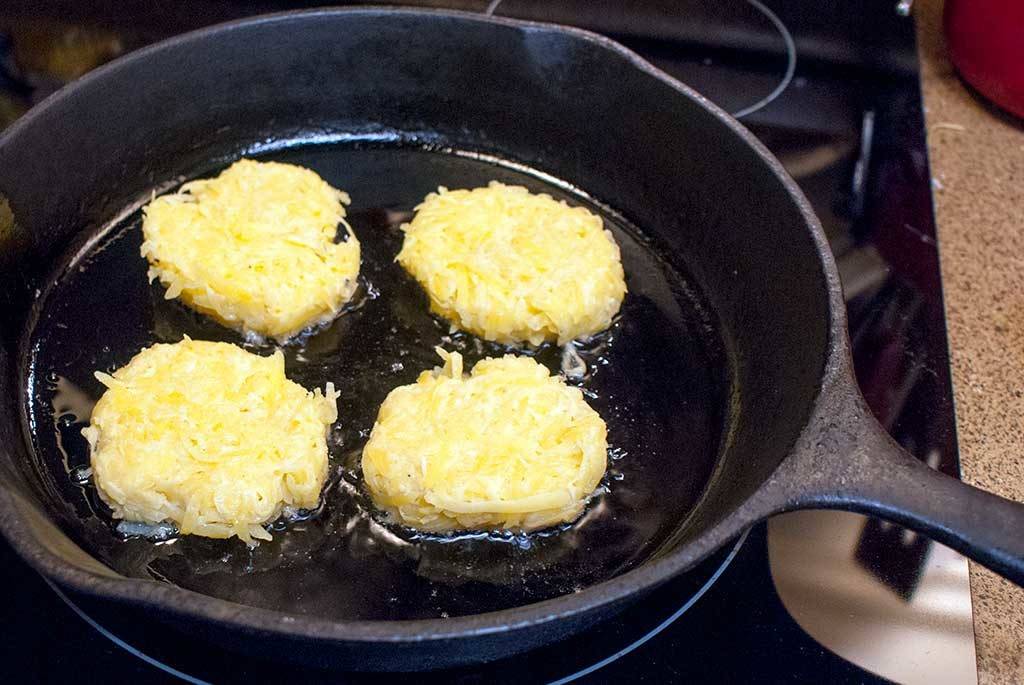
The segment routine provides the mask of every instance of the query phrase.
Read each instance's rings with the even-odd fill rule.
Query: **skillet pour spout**
[[[204,29],[134,52],[81,78],[23,116],[0,137],[0,530],[22,557],[62,587],[249,653],[360,670],[416,670],[491,660],[557,641],[611,615],[654,588],[690,570],[756,523],[776,513],[799,508],[840,508],[881,516],[921,531],[1024,585],[1024,507],[934,472],[902,451],[870,416],[853,377],[840,281],[826,238],[807,201],[777,161],[742,125],[692,90],[605,37],[570,28],[448,11],[351,7],[271,15]],[[344,572],[315,554],[294,554],[239,578],[209,563],[202,574],[181,572],[173,583],[117,570],[105,551],[120,543],[108,521],[89,516],[83,489],[70,482],[60,451],[43,449],[44,421],[31,409],[52,370],[35,364],[44,344],[91,371],[127,361],[141,345],[186,333],[192,318],[154,303],[137,250],[138,211],[153,195],[220,169],[241,156],[285,157],[308,150],[333,184],[348,191],[368,223],[355,228],[369,256],[376,249],[392,265],[389,227],[371,223],[372,216],[404,216],[436,185],[482,185],[495,176],[548,189],[603,214],[623,246],[632,310],[648,317],[622,316],[635,339],[664,341],[620,356],[618,394],[636,399],[627,409],[645,429],[632,434],[624,483],[642,485],[611,523],[649,516],[661,527],[606,568],[578,564],[581,587],[545,585],[551,564],[604,543],[573,528],[563,532],[570,554],[528,558],[516,568],[515,601],[487,606],[498,590],[470,573],[456,592],[408,569],[421,550],[406,540],[389,560],[368,543],[353,564],[375,558],[380,565],[361,579],[400,578],[424,593],[448,592],[459,613],[365,615],[325,593],[309,601],[319,583],[270,582],[306,569],[343,590]],[[408,321],[427,305],[407,306],[395,296],[401,281],[370,274],[381,296],[314,339],[320,345],[376,350],[391,339],[360,333],[356,325],[381,312]],[[52,294],[62,287],[85,301],[76,330],[42,335],[62,313]],[[376,369],[340,414],[347,421],[384,383]],[[119,250],[131,258],[105,272],[78,269]],[[321,537],[324,550],[346,537],[341,527]],[[351,508],[359,502],[336,489],[330,495]],[[338,379],[310,376],[309,387]],[[689,450],[700,433],[707,450]],[[113,322],[96,313],[114,309]]]

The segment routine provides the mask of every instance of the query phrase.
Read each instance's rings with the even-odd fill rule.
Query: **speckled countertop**
[[[947,59],[941,32],[941,0],[927,0],[914,8],[918,20],[924,96],[949,332],[963,479],[984,489],[1024,502],[1024,123],[994,110],[965,88]],[[971,570],[980,683],[1024,683],[1024,592],[975,564]]]

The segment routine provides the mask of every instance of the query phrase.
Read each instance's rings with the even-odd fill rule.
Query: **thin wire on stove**
[[[744,108],[732,113],[732,116],[738,119],[749,115],[765,107],[782,94],[789,86],[795,73],[797,60],[797,55],[795,43],[788,29],[774,12],[758,0],[747,0],[748,4],[755,8],[771,21],[779,32],[785,44],[787,55],[787,66],[786,71],[782,79],[775,89],[762,99]]]
[[[81,609],[54,584],[49,579],[43,578],[52,590],[84,621],[91,627],[117,646],[134,656],[162,671],[193,685],[213,685],[207,681],[196,678],[167,665],[137,649],[109,631],[90,617]]]
[[[698,601],[717,580],[730,565],[747,538],[749,531],[748,529],[736,543],[723,563],[715,572],[686,603],[652,630],[628,646],[592,665],[563,678],[550,682],[549,685],[563,685],[588,675],[606,666],[637,649],[667,628]]]
[[[763,98],[750,105],[732,113],[733,117],[740,119],[764,108],[780,96],[789,86],[795,74],[797,62],[797,53],[794,39],[786,26],[776,14],[759,0],[746,0],[748,4],[764,15],[776,28],[780,34],[785,45],[787,56],[787,66],[783,78],[773,90]],[[491,0],[484,11],[484,15],[492,16],[504,0]]]

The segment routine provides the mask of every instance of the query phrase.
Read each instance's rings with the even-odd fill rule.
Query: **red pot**
[[[944,27],[951,60],[963,78],[985,97],[1018,116],[1024,117],[1024,0],[945,0]]]

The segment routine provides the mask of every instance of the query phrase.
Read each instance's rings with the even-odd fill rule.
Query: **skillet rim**
[[[105,575],[82,569],[37,543],[13,500],[16,495],[0,485],[0,531],[22,558],[36,570],[72,590],[99,599],[154,609],[181,617],[230,625],[243,631],[295,638],[360,643],[420,643],[500,634],[589,613],[626,601],[630,596],[651,589],[684,572],[729,543],[760,517],[739,515],[773,477],[769,476],[746,502],[683,548],[581,591],[509,609],[442,619],[372,620],[333,620],[244,605],[153,580]],[[619,55],[632,66],[671,87],[676,93],[697,103],[746,143],[772,172],[801,215],[817,253],[828,301],[827,348],[816,395],[803,430],[810,424],[828,380],[838,372],[849,353],[846,342],[846,314],[838,272],[824,232],[807,199],[774,156],[750,131],[713,102],[614,40],[588,30],[562,25],[450,9],[368,5],[289,11],[258,15],[196,29],[139,49],[94,70],[47,97],[0,134],[0,157],[6,142],[14,138],[36,118],[75,94],[125,67],[156,53],[251,26],[311,20],[315,18],[365,15],[384,18],[396,16],[443,17],[516,29],[565,35]],[[775,469],[775,474],[792,456],[793,448]],[[709,540],[714,531],[723,539]]]

